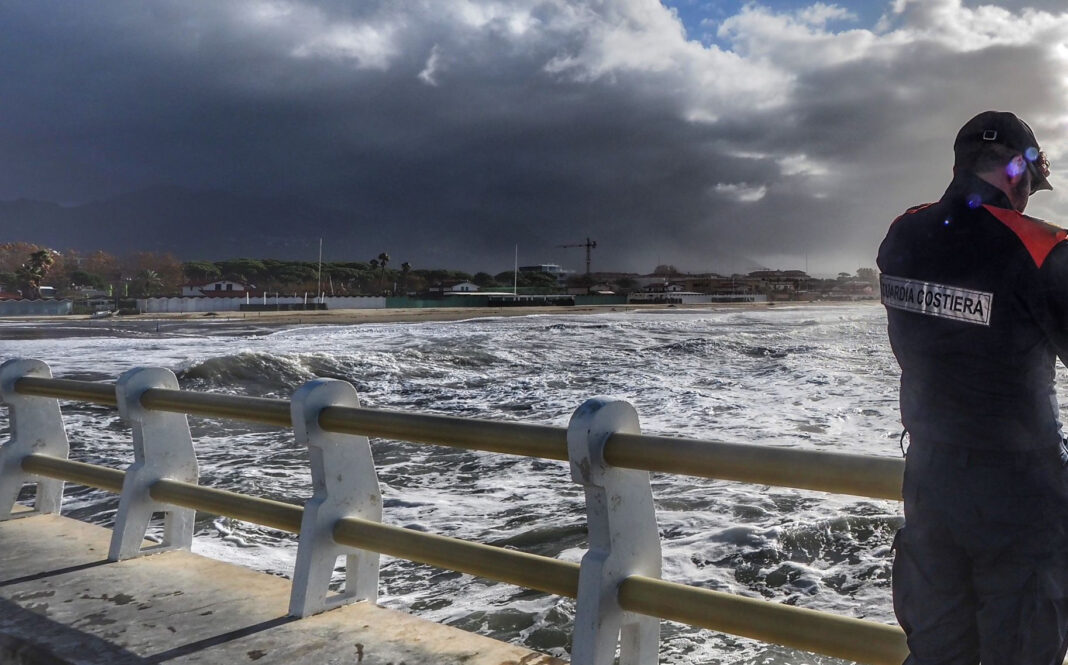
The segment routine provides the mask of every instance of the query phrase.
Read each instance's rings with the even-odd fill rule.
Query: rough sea
[[[900,457],[896,366],[885,336],[885,315],[878,304],[861,304],[647,310],[586,315],[541,315],[448,322],[276,328],[183,321],[87,321],[42,327],[40,339],[6,339],[0,323],[0,359],[27,357],[48,361],[56,377],[108,381],[135,366],[163,366],[176,372],[183,389],[283,398],[314,377],[340,378],[355,384],[364,406],[429,413],[566,426],[571,413],[590,396],[607,395],[629,400],[640,414],[643,432],[758,445]],[[652,483],[664,553],[664,579],[893,624],[889,584],[891,540],[902,520],[900,503],[654,473]],[[578,561],[587,540],[581,488],[571,482],[566,463],[372,439],[388,523]],[[575,602],[383,556],[380,604],[556,655],[566,656]],[[190,417],[204,485],[300,503],[311,495],[306,451],[294,445],[291,430]],[[295,536],[235,520],[200,515],[193,551],[275,574],[290,576],[296,549]],[[837,663],[832,659],[664,621],[660,655],[661,663]],[[122,468],[133,461],[129,431],[112,408],[64,402],[72,459]],[[68,485],[64,514],[110,527],[118,503],[115,495]],[[8,439],[8,411],[0,407],[0,440]]]

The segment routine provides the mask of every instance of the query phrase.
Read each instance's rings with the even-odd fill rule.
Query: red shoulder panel
[[[1026,216],[1016,211],[984,204],[984,208],[1016,234],[1029,252],[1037,267],[1041,267],[1046,258],[1055,246],[1068,237],[1068,231],[1033,217]]]

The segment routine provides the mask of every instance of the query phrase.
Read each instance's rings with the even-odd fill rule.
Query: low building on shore
[[[255,290],[254,286],[245,284],[234,280],[217,279],[204,282],[191,283],[183,285],[181,295],[185,297],[244,297],[248,295],[252,297],[258,297],[263,292]]]
[[[166,297],[137,299],[137,308],[140,313],[187,313],[210,312],[263,311],[282,311],[304,309],[382,309],[386,307],[386,298],[379,296],[328,296],[318,299],[311,295],[294,295],[290,296],[262,294],[258,297],[245,296],[241,297]]]
[[[20,298],[0,300],[0,317],[17,316],[61,316],[73,314],[73,301],[65,299],[29,300]]]

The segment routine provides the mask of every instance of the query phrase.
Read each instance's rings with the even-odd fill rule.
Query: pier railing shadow
[[[159,368],[130,369],[113,384],[52,378],[46,363],[18,358],[0,364],[0,396],[10,409],[12,437],[0,450],[0,519],[60,511],[64,481],[121,494],[108,559],[118,560],[190,545],[196,509],[300,534],[289,612],[294,617],[308,616],[348,602],[377,600],[379,555],[384,554],[577,599],[571,662],[581,665],[608,665],[618,655],[621,665],[657,663],[660,618],[872,665],[898,665],[908,653],[902,631],[895,626],[694,587],[661,579],[661,553],[649,479],[651,471],[894,500],[899,500],[904,460],[640,434],[637,412],[626,402],[595,396],[576,409],[567,428],[361,408],[355,389],[345,382],[321,378],[303,385],[290,401],[181,391],[172,372]],[[384,524],[369,436],[570,462],[572,479],[585,489],[590,546],[580,564]],[[297,441],[308,447],[314,494],[304,507],[201,486],[186,415],[252,422],[293,429]],[[126,471],[70,460],[58,400],[73,400],[117,407],[132,429],[135,461]],[[146,550],[143,539],[151,516],[164,513],[163,542]],[[12,513],[17,496],[27,484],[35,487],[34,510]],[[345,585],[339,594],[328,589],[337,558],[345,557]]]

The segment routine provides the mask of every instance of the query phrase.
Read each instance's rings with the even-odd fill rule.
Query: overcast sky
[[[331,259],[365,259],[383,250],[414,265],[496,270],[510,269],[516,244],[520,263],[557,262],[582,270],[583,250],[554,247],[595,239],[594,269],[649,271],[660,262],[691,271],[739,269],[757,264],[827,273],[874,265],[873,256],[889,222],[906,206],[938,199],[950,177],[953,137],[962,122],[983,109],[1013,110],[1030,123],[1053,162],[1052,191],[1037,194],[1027,212],[1068,225],[1068,183],[1057,167],[1068,162],[1068,17],[1063,0],[974,1],[932,0],[853,1],[838,3],[653,0],[111,0],[107,2],[0,0],[0,199],[29,198],[75,204],[160,184],[306,199],[352,211],[353,217],[382,226],[388,247],[326,247]]]

